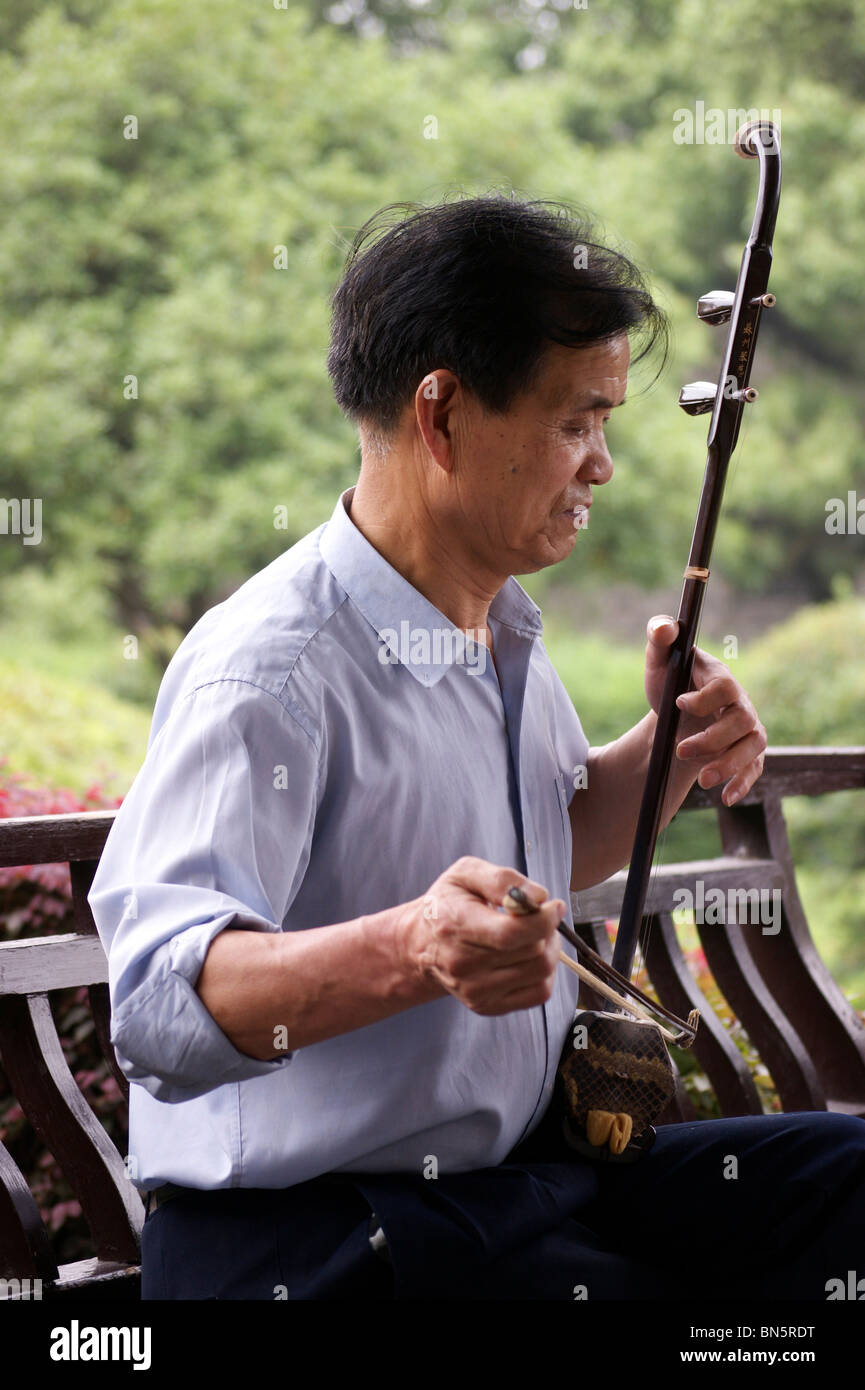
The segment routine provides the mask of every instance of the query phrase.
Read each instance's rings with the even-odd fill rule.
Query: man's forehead
[[[598,408],[614,408],[624,400],[627,379],[625,375],[621,376],[603,376],[595,374],[577,375],[569,381],[555,383],[546,395],[547,404],[555,409],[566,408],[574,411]]]
[[[578,351],[558,348],[549,353],[540,381],[542,395],[549,406],[557,409],[566,407],[576,411],[594,408],[613,408],[623,400],[626,388],[629,354],[626,344],[624,352],[617,353],[609,347],[600,350]]]

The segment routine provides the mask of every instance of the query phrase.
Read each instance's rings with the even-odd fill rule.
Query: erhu
[[[780,194],[781,164],[778,129],[768,120],[745,123],[735,136],[734,149],[742,158],[759,160],[760,177],[754,218],[742,258],[735,292],[713,290],[698,301],[697,316],[710,325],[730,323],[724,357],[717,384],[698,382],[683,386],[678,403],[690,415],[711,412],[706,469],[678,613],[678,636],[671,647],[621,911],[611,967],[562,922],[558,928],[578,953],[576,962],[562,951],[560,960],[617,1007],[615,1011],[578,1010],[558,1066],[557,1089],[566,1141],[585,1157],[627,1163],[640,1157],[655,1140],[653,1125],[675,1093],[676,1073],[664,1039],[687,1048],[694,1040],[699,1016],[695,1010],[685,1022],[638,990],[630,981],[675,747],[679,716],[676,700],[690,688],[695,647],[728,466],[737,441],[744,407],[758,396],[749,383],[761,312],[776,302],[767,289],[772,257],[772,242]],[[516,913],[533,910],[521,890],[512,889],[502,905]],[[657,1021],[660,1017],[676,1025],[675,1033]]]

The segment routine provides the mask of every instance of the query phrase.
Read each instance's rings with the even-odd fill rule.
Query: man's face
[[[574,547],[578,532],[587,522],[593,486],[607,482],[614,471],[603,431],[612,410],[624,401],[630,357],[628,338],[623,337],[578,351],[554,344],[547,352],[534,389],[519,398],[505,416],[494,416],[477,408],[468,410],[457,427],[455,479],[459,500],[460,528],[486,566],[508,574],[527,573],[562,561]]]

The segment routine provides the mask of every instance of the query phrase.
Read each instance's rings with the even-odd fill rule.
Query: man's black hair
[[[349,419],[387,435],[427,374],[447,367],[489,412],[505,413],[521,393],[532,388],[545,352],[553,342],[580,349],[638,329],[645,342],[635,362],[660,341],[664,362],[669,339],[668,318],[649,293],[642,274],[625,255],[595,242],[591,221],[565,204],[506,195],[461,198],[432,206],[404,203],[388,205],[368,220],[354,238],[343,277],[332,299],[332,331],[328,367],[338,404]]]

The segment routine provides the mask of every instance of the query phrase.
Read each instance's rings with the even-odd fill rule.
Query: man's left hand
[[[695,648],[692,676],[693,689],[679,698],[678,704],[682,714],[679,724],[676,754],[681,761],[694,759],[699,785],[705,789],[726,781],[722,796],[723,803],[729,806],[743,797],[762,773],[767,742],[766,732],[747,693],[723,663],[700,648]],[[678,622],[668,615],[651,618],[647,628],[645,691],[652,709],[657,713],[663,689],[669,650],[678,633]]]

